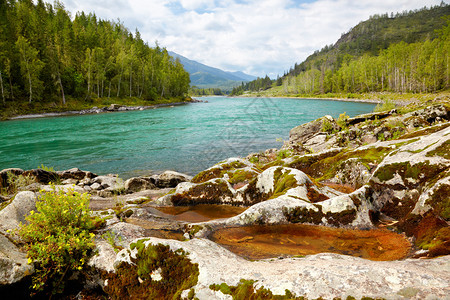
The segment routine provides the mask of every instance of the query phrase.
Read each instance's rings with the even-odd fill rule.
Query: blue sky
[[[296,63],[300,63],[313,52],[336,42],[339,37],[361,21],[368,19],[371,15],[417,9],[427,6],[439,5],[442,0],[257,0],[79,0],[61,0],[73,15],[78,11],[93,12],[102,19],[120,20],[132,33],[137,28],[141,34],[142,38],[152,45],[157,41],[161,46],[196,61],[228,71],[240,71],[257,76],[268,75],[273,78],[287,70]]]

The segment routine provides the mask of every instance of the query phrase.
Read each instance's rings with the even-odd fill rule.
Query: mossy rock
[[[219,291],[226,295],[231,295],[232,299],[241,300],[253,299],[264,300],[283,300],[287,299],[298,300],[307,300],[303,297],[297,297],[290,291],[286,289],[285,291],[285,295],[274,295],[270,290],[263,287],[257,289],[253,286],[257,281],[241,279],[239,283],[235,286],[230,286],[225,283],[217,284],[213,284],[209,286],[210,290]]]
[[[198,265],[192,263],[183,250],[172,251],[169,246],[159,244],[146,246],[144,241],[141,240],[136,243],[130,245],[130,249],[137,249],[136,258],[131,258],[132,264],[124,262],[120,263],[116,268],[116,272],[107,274],[108,283],[103,290],[113,299],[180,299],[182,291],[190,289],[197,284],[199,272]]]
[[[306,223],[313,224],[317,225],[325,223],[324,219],[328,225],[337,227],[349,225],[356,219],[357,215],[356,209],[350,209],[332,213],[330,212],[324,213],[320,205],[314,205],[317,210],[310,208],[302,206],[293,208],[284,208],[283,213],[289,223]]]
[[[351,159],[355,159],[365,165],[372,164],[379,164],[387,154],[392,151],[392,148],[384,147],[371,147],[371,148],[359,150],[345,150],[338,153],[332,152],[332,154],[325,153],[322,157],[315,158],[308,156],[304,156],[297,159],[288,165],[292,167],[301,170],[315,179],[321,181],[333,178],[337,173],[337,172],[343,168],[342,164],[344,164]]]
[[[231,201],[233,194],[230,189],[226,181],[222,179],[218,179],[209,181],[196,185],[192,186],[187,192],[172,194],[171,199],[173,205],[178,206],[182,206],[202,204],[221,204],[228,199]]]
[[[229,172],[229,177],[228,182],[233,185],[236,184],[244,182],[249,181],[256,177],[259,173],[255,171],[246,169],[238,169],[233,172]]]
[[[377,169],[373,176],[377,178],[379,182],[384,183],[394,178],[395,174],[398,174],[403,180],[405,186],[409,188],[416,188],[422,184],[429,181],[437,176],[447,168],[445,165],[437,164],[432,164],[428,161],[412,164],[408,160],[407,162],[403,162],[387,164]]]
[[[212,167],[197,174],[191,181],[191,182],[196,183],[203,183],[212,179],[217,178],[222,178],[224,174],[225,174],[230,170],[239,169],[247,167],[247,165],[241,161],[239,160],[234,160],[236,161],[220,163]]]

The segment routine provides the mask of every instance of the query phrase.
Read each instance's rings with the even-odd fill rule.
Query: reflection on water
[[[247,209],[246,207],[240,207],[228,205],[220,205],[200,204],[202,205],[188,206],[181,206],[159,207],[154,207],[162,212],[166,214],[174,215],[174,219],[179,221],[192,222],[202,222],[210,220],[224,218],[228,218],[232,217],[241,213]]]
[[[329,252],[360,257],[372,260],[378,260],[382,261],[402,259],[409,253],[410,243],[401,235],[385,230],[359,230],[341,229],[318,226],[295,224],[289,225],[261,226],[251,226],[221,229],[213,233],[211,240],[222,245],[240,256],[250,259],[259,259],[275,257],[286,255],[306,255]]]

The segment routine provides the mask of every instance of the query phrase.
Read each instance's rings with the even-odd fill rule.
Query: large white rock
[[[29,265],[27,261],[26,254],[18,249],[8,238],[1,234],[0,235],[0,286],[5,285],[12,284],[19,281],[27,275],[31,275],[34,271],[33,265]]]
[[[286,288],[298,296],[305,296],[310,299],[321,297],[325,299],[332,299],[337,296],[343,299],[352,296],[358,299],[365,297],[392,299],[447,299],[450,292],[450,256],[427,260],[408,259],[400,261],[372,261],[354,257],[327,253],[307,256],[303,258],[273,259],[250,261],[241,258],[222,247],[207,239],[194,239],[186,242],[153,238],[149,238],[145,243],[169,245],[173,251],[183,248],[193,263],[197,263],[200,271],[197,284],[194,288],[196,296],[200,299],[223,299],[221,294],[210,290],[209,285],[214,284],[220,284],[224,282],[229,285],[237,285],[241,279],[256,280],[256,288],[263,287],[268,288],[275,294],[284,295]],[[123,261],[130,261],[128,252],[124,249],[116,259],[116,263]],[[131,255],[136,255],[134,250]]]
[[[27,191],[23,191],[18,193],[9,205],[7,205],[4,209],[0,211],[0,227],[4,230],[13,230],[18,228],[20,222],[25,222],[25,218],[31,211],[36,209],[36,202],[37,198],[34,192]]]

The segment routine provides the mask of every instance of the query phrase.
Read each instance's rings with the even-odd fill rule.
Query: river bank
[[[387,101],[392,103],[400,107],[411,105],[417,105],[423,102],[431,101],[435,99],[444,98],[450,98],[450,92],[446,91],[434,93],[423,93],[419,94],[411,93],[378,92],[357,94],[353,93],[349,94],[336,94],[308,95],[297,95],[277,93],[270,93],[263,91],[261,92],[248,92],[238,97],[260,97],[278,98],[301,99],[330,100],[336,101],[353,102],[380,104]]]
[[[166,107],[184,105],[189,103],[202,102],[200,101],[190,100],[188,101],[180,102],[164,103],[152,105],[142,106],[129,106],[116,104],[112,104],[109,106],[105,106],[100,108],[96,107],[89,109],[82,110],[76,111],[68,111],[47,113],[35,114],[18,115],[18,116],[11,117],[7,120],[30,119],[48,117],[53,117],[74,115],[78,115],[93,114],[113,112],[133,111],[138,110],[154,109],[162,107]]]

